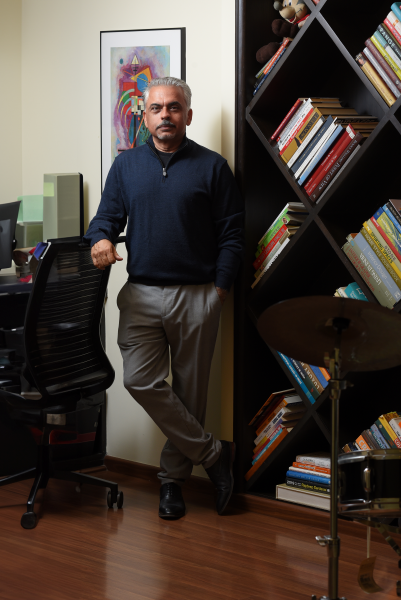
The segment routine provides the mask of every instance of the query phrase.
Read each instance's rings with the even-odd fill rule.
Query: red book
[[[384,21],[384,23],[387,27],[392,35],[401,47],[401,36],[388,19],[387,17]]]
[[[291,40],[289,38],[285,38],[285,39],[282,43],[277,51],[265,67],[263,71],[263,74],[265,74],[269,71],[273,64],[281,53],[283,49],[287,47]]]
[[[285,127],[303,102],[301,99],[298,99],[294,105],[280,124],[278,128],[276,130],[271,137],[271,140],[277,140],[279,135],[281,132]]]
[[[264,443],[253,455],[252,460],[254,460],[260,453],[269,443],[274,436],[278,433],[278,431],[282,429],[282,425],[278,424],[276,427],[275,426]]]
[[[372,216],[370,220],[383,238],[399,261],[401,262],[401,255],[387,235],[384,231],[380,225],[373,216]]]
[[[257,270],[271,252],[274,247],[284,234],[287,230],[286,224],[282,226],[277,232],[273,238],[260,254],[254,262],[253,267]]]
[[[311,108],[305,116],[298,124],[294,130],[291,136],[286,143],[279,152],[280,156],[284,153],[294,138],[308,121],[315,110],[315,109],[316,108],[312,107]]]
[[[330,474],[330,468],[322,467],[306,463],[293,462],[292,466],[296,468],[312,471],[323,473]]]
[[[309,196],[314,191],[327,172],[342,153],[347,147],[355,135],[353,130],[349,125],[332,149],[327,155],[315,172],[306,183],[304,189]]]

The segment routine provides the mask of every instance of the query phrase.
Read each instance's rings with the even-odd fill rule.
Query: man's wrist
[[[226,299],[227,295],[228,295],[228,291],[222,288],[216,286],[216,290],[220,299],[221,303],[223,304]]]

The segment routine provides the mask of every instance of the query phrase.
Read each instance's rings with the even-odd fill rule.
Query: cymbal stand
[[[339,436],[339,400],[341,395],[341,391],[351,385],[345,381],[340,379],[341,365],[341,333],[348,328],[350,322],[349,319],[339,317],[333,319],[332,325],[336,332],[335,346],[329,359],[331,380],[329,382],[331,405],[331,462],[330,479],[331,483],[330,488],[330,535],[315,537],[320,546],[326,546],[329,560],[329,567],[328,596],[324,596],[319,600],[347,600],[344,598],[338,599],[338,578],[340,546],[340,539],[338,535],[337,501],[338,489],[338,458]],[[312,600],[317,600],[315,595],[312,595]]]

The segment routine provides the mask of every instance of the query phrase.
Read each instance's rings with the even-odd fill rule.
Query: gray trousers
[[[203,429],[205,421],[209,375],[217,334],[221,309],[221,303],[214,284],[174,286],[149,286],[127,282],[118,294],[117,303],[120,313],[118,343],[123,359],[124,385],[135,400],[142,406],[168,439],[161,453],[159,478],[161,483],[174,482],[180,485],[190,476],[193,465],[202,464],[206,469],[217,460],[221,451],[221,443]],[[169,349],[171,355],[172,387],[165,380],[169,374]]]

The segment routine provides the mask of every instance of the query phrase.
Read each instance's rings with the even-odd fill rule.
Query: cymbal
[[[264,311],[258,320],[257,328],[260,335],[268,345],[291,358],[317,366],[325,366],[324,357],[325,353],[332,354],[337,334],[333,324],[333,318],[344,318],[349,320],[348,328],[341,333],[342,370],[365,371],[387,369],[401,364],[401,316],[387,308],[369,302],[344,298],[320,296],[311,296],[291,299],[275,304]]]

